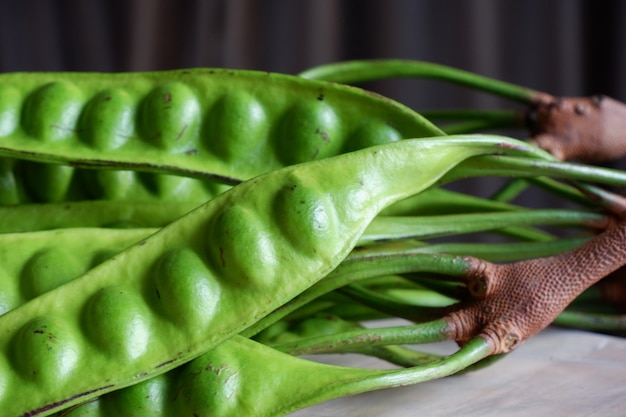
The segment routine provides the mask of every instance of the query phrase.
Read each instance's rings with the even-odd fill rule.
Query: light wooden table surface
[[[470,373],[406,387],[372,392],[335,400],[293,413],[289,417],[414,417],[574,417],[590,416],[609,417],[626,417],[626,339],[595,334],[587,332],[554,328],[548,328],[526,342],[506,357],[489,367]],[[318,359],[325,362],[352,366],[376,366],[377,360],[357,355],[343,355],[332,358],[323,356]],[[455,346],[448,344],[439,344],[432,349],[444,353],[450,352]]]

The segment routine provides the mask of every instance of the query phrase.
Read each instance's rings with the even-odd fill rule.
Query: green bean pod
[[[173,200],[190,202],[198,205],[212,198],[229,187],[211,180],[190,178],[182,176],[139,172],[130,170],[98,170],[72,167],[67,165],[46,163],[9,158],[0,158],[0,205],[17,205],[27,203],[54,203],[87,200],[108,200],[126,202],[160,202]]]
[[[146,201],[96,200],[68,201],[53,203],[37,203],[13,205],[0,205],[0,233],[5,233],[47,230],[58,228],[113,227],[137,228],[161,227],[176,219],[209,199],[200,202],[190,199],[165,199],[165,194],[158,196],[166,201]],[[431,188],[425,192],[395,204],[384,211],[381,215],[403,216],[511,210],[520,209],[515,206],[454,192],[440,188]]]
[[[0,205],[0,233],[28,232],[68,228],[152,228],[165,226],[201,204],[188,201],[132,202],[101,200],[87,200],[85,201],[72,201],[57,203],[25,204],[4,206]]]
[[[155,232],[155,229],[104,229],[91,228],[87,229],[65,229],[37,232],[0,234],[0,315],[79,276],[109,257]]]
[[[42,232],[7,234],[0,235],[0,263],[2,267],[2,279],[0,283],[0,314],[17,307],[25,302],[74,278],[133,243],[156,231],[152,229],[141,229],[123,230],[90,228],[84,229],[77,228]],[[179,387],[189,385],[189,378],[193,379],[196,374],[187,370],[205,363],[216,355],[212,351],[181,369],[174,369],[165,374],[101,397],[96,401],[92,401],[68,411],[63,411],[58,415],[71,416],[115,416],[141,413],[149,415],[181,415],[189,405],[185,402],[178,400]],[[339,331],[353,328],[354,324],[339,321],[314,319],[304,321],[304,327],[299,330],[314,336],[319,332]],[[231,355],[246,357],[256,353],[256,349],[247,349],[243,344],[224,342],[233,348],[225,347]],[[207,398],[207,390],[201,386],[193,385],[193,390],[187,388],[187,396],[192,395],[195,399]],[[389,354],[390,347],[372,348],[375,354]],[[274,362],[283,360],[284,355],[276,355]],[[417,355],[422,364],[429,357]],[[328,324],[333,324],[333,330],[328,328]],[[290,364],[291,360],[287,358],[286,363]],[[400,348],[394,348],[393,353]],[[220,401],[216,395],[215,400]]]
[[[352,249],[371,220],[385,207],[431,186],[455,165],[472,156],[498,153],[544,155],[520,142],[500,137],[473,137],[409,140],[367,149],[275,171],[236,186],[74,280],[34,299],[0,317],[0,408],[7,417],[45,415],[163,373],[204,353],[243,330],[308,288],[335,268]]]
[[[292,356],[240,336],[234,336],[209,352],[169,373],[111,394],[100,400],[85,404],[57,415],[57,417],[111,417],[134,415],[140,416],[219,417],[251,416],[260,417],[281,417],[299,409],[336,398],[374,390],[424,382],[456,373],[481,360],[489,353],[485,342],[477,339],[469,343],[460,351],[448,357],[410,368],[386,370],[355,368],[324,364]],[[432,332],[437,333],[436,326],[441,323],[435,322]]]
[[[209,69],[193,69],[146,73],[0,73],[0,155],[11,158],[59,163],[64,165],[11,163],[6,161],[0,168],[0,203],[13,204],[22,201],[57,202],[68,198],[141,198],[150,184],[133,185],[146,180],[131,171],[152,171],[212,179],[232,184],[284,166],[322,158],[373,145],[391,142],[401,139],[441,135],[441,131],[417,113],[389,99],[352,87],[281,74],[239,70]],[[154,186],[182,191],[187,187],[203,189],[189,180],[169,177],[153,179]],[[90,174],[75,167],[110,168],[119,172]]]
[[[302,360],[295,360],[280,353],[235,336],[214,349],[188,363],[165,374],[121,390],[110,393],[59,415],[66,417],[114,417],[122,415],[185,416],[209,416],[220,417],[245,415],[264,416],[281,416],[290,411],[337,397],[373,389],[392,387],[393,373],[387,374],[387,381],[369,385],[367,389],[359,386],[358,380],[374,379],[381,375],[379,371],[344,368],[332,368]],[[314,317],[305,320],[294,328],[289,329],[288,324],[280,322],[267,329],[267,333],[258,335],[264,344],[274,342],[291,342],[321,335],[331,335],[355,329],[354,325],[342,321]],[[403,366],[433,366],[425,380],[441,377],[438,367],[444,364],[435,356],[404,349],[400,346],[381,345],[354,349],[363,353],[379,356],[383,359],[397,361]],[[429,336],[425,328],[423,333],[414,332],[414,345],[421,338]],[[440,294],[435,301],[436,305],[448,302]],[[371,329],[369,339],[375,339],[380,335]],[[377,267],[365,266],[368,275]],[[305,375],[308,379],[298,379],[297,375]],[[335,344],[338,349],[349,345]],[[400,258],[408,259],[409,253]],[[324,351],[317,346],[315,351]],[[351,387],[354,382],[358,387]]]
[[[19,305],[32,298],[68,281],[129,245],[154,232],[152,229],[132,230],[118,230],[90,228],[0,235],[0,261],[3,266],[3,279],[0,283],[0,314]],[[183,415],[189,409],[195,407],[194,412],[206,412],[205,406],[198,406],[199,401],[203,404],[210,398],[219,403],[223,401],[217,394],[217,389],[191,383],[197,375],[196,369],[204,368],[223,351],[242,359],[254,361],[259,352],[254,344],[226,341],[224,347],[207,353],[188,364],[143,382],[103,396],[94,401],[60,412],[59,416],[114,416],[135,414],[150,415]],[[334,319],[313,318],[303,322],[303,326],[298,329],[298,339],[304,335],[315,335],[355,328],[353,324]],[[288,375],[298,370],[292,366],[301,364],[280,354],[261,348],[261,356],[274,356],[271,361]],[[433,357],[411,351],[412,365],[435,360]],[[378,354],[396,354],[400,347],[392,348],[380,347],[371,349]],[[180,401],[179,395],[181,387],[185,387],[185,398],[194,397],[193,401]],[[306,394],[306,390],[298,390],[300,396],[310,397],[309,402],[316,402],[314,393]],[[285,406],[281,399],[275,405],[268,401],[266,407]],[[334,370],[344,378],[349,375],[339,370]],[[315,377],[316,384],[321,385],[324,379]],[[307,362],[301,361],[306,368],[311,367]],[[238,393],[239,398],[245,393]]]

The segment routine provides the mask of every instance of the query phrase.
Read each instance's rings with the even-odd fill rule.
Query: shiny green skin
[[[173,221],[202,203],[184,199],[173,199],[159,202],[101,200],[70,201],[55,203],[38,203],[0,206],[0,233],[26,232],[59,228],[101,227],[130,228],[161,227]],[[381,215],[405,216],[410,215],[424,215],[491,211],[514,210],[514,206],[465,195],[440,188],[431,188],[426,192],[395,204],[384,211]]]
[[[70,201],[93,200],[102,200],[145,203],[159,201],[186,201],[199,205],[230,187],[210,180],[192,178],[181,176],[138,172],[129,170],[100,170],[77,168],[66,165],[36,162],[9,158],[0,158],[0,205],[16,205],[32,203],[56,203]]]
[[[103,200],[86,200],[71,202],[11,205],[5,206],[0,205],[0,233],[26,232],[67,228],[99,227],[104,228],[148,228],[165,226],[201,204],[186,200],[178,201],[140,202],[131,202]]]
[[[254,390],[252,382],[261,378],[266,360],[273,365],[273,374],[279,371],[285,374],[272,385],[263,384],[270,390],[286,389],[281,384],[287,378],[295,378],[302,366],[308,370],[322,373],[333,380],[321,378],[318,373],[311,373],[307,385],[297,384],[289,385],[295,390],[288,397],[293,399],[295,395],[303,401],[316,402],[321,400],[311,388],[316,386],[325,387],[330,382],[335,382],[363,372],[312,364],[306,361],[295,361],[288,355],[274,351],[235,337],[187,364],[145,381],[103,396],[84,405],[59,412],[57,416],[139,416],[160,415],[167,416],[202,415],[211,409],[213,414],[223,402],[220,379],[225,379],[218,369],[213,369],[214,375],[208,373],[214,362],[237,359],[237,363],[249,364],[254,362],[254,379],[245,378],[246,389],[236,391],[239,397],[249,395],[248,390]],[[0,263],[3,267],[0,283],[0,315],[80,275],[123,249],[155,232],[155,229],[140,229],[124,230],[93,228],[76,228],[29,233],[0,234]],[[298,336],[326,334],[330,332],[353,329],[355,325],[347,322],[313,318],[305,321],[304,327],[299,330]],[[264,405],[273,409],[293,406],[288,402],[280,400],[275,404],[265,400]],[[248,411],[250,402],[240,398],[235,407],[243,406]],[[201,381],[209,383],[208,387],[193,381],[202,374]],[[270,411],[258,409],[260,402],[255,402],[255,413]],[[179,396],[182,389],[185,393],[184,397]],[[229,410],[235,414],[241,410]],[[223,389],[229,389],[227,384]]]
[[[241,336],[235,335],[205,354],[167,373],[127,388],[109,394],[97,400],[57,414],[56,417],[164,417],[168,416],[185,417],[236,417],[243,416],[266,417],[280,417],[292,412],[324,401],[374,390],[409,385],[444,377],[459,372],[489,355],[488,345],[481,339],[472,340],[459,352],[441,360],[430,357],[425,363],[407,368],[386,370],[355,368],[324,364],[286,354]]]
[[[15,204],[28,201],[49,202],[84,199],[142,200],[160,198],[193,199],[198,202],[207,200],[218,193],[205,182],[188,178],[140,174],[132,171],[147,171],[210,179],[232,184],[284,166],[314,160],[365,147],[410,138],[437,136],[443,133],[413,111],[389,99],[349,86],[310,80],[288,75],[253,71],[214,69],[193,69],[159,72],[135,73],[0,73],[0,156],[42,162],[62,163],[55,165],[0,159],[0,204]],[[75,167],[112,168],[117,172],[89,171]]]
[[[236,417],[243,416],[266,417],[278,417],[316,403],[349,394],[346,389],[352,383],[390,374],[390,381],[393,376],[391,372],[343,367],[323,364],[292,356],[240,336],[234,336],[209,352],[178,368],[149,380],[109,394],[96,401],[59,413],[56,417],[149,417],[173,416],[180,417]],[[351,393],[363,392],[371,389],[364,389],[357,386]]]
[[[12,233],[0,234],[0,315],[21,305],[28,301],[78,277],[91,268],[156,231],[156,229],[114,229],[82,228],[80,229],[64,229],[26,233]]]
[[[3,278],[0,282],[0,315],[22,304],[31,299],[67,282],[125,248],[155,232],[154,228],[125,230],[88,228],[84,229],[70,229],[28,233],[0,234],[0,258]],[[191,382],[198,374],[196,369],[206,369],[214,360],[221,360],[224,354],[244,362],[260,360],[258,355],[271,357],[274,364],[280,367],[276,360],[293,367],[292,360],[286,355],[272,352],[268,349],[260,348],[253,343],[238,340],[226,342],[221,346],[186,365],[146,381],[101,397],[98,401],[89,403],[70,412],[64,411],[59,415],[74,416],[104,416],[155,415],[174,415],[179,416],[198,411],[198,399],[220,400],[216,387],[209,390]],[[196,401],[184,401],[191,393]],[[181,389],[186,391],[185,397],[178,395]],[[334,376],[346,376],[345,372],[340,371]],[[207,410],[206,406],[201,406],[203,411]],[[215,380],[212,385],[219,386]],[[208,376],[203,375],[202,381]]]
[[[372,219],[385,207],[431,186],[455,165],[472,156],[499,153],[524,153],[529,149],[519,142],[497,137],[463,137],[403,141],[277,170],[234,187],[146,239],[115,256],[77,279],[38,297],[0,317],[0,408],[7,417],[26,415],[45,415],[163,373],[196,357],[243,330],[309,287],[334,269],[351,250]]]
[[[0,284],[0,315],[20,305],[33,298],[69,281],[134,243],[154,233],[156,229],[135,229],[125,230],[94,228],[75,228],[69,229],[23,233],[0,234],[0,263],[2,270]],[[277,368],[287,371],[288,375],[296,372],[294,365],[311,367],[307,362],[295,363],[286,355],[272,352],[249,343],[226,341],[220,347],[205,354],[181,368],[177,368],[149,380],[103,396],[96,400],[71,410],[60,411],[59,416],[125,416],[172,415],[181,416],[188,412],[198,412],[197,401],[220,401],[215,388],[208,389],[191,381],[199,374],[195,369],[205,369],[210,361],[219,360],[224,353],[243,362],[256,363],[262,357],[269,356]],[[340,321],[310,319],[305,321],[304,334],[315,335],[355,328],[353,324]],[[185,387],[187,399],[190,395],[196,400],[190,403],[181,400],[179,387]],[[309,389],[298,389],[302,398],[316,398]],[[334,371],[333,376],[345,378],[351,374],[344,371]],[[323,379],[312,376],[316,383],[322,386]],[[285,402],[279,401],[276,405],[287,406]],[[209,396],[209,392],[216,394]]]

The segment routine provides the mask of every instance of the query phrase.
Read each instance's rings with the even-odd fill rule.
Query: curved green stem
[[[472,256],[493,262],[508,262],[539,257],[552,256],[572,249],[579,246],[590,239],[590,237],[573,238],[561,239],[544,242],[485,243],[445,243],[425,246],[415,250],[421,253],[447,253],[453,255],[459,255]]]
[[[380,241],[394,240],[410,238],[421,239],[429,239],[441,237],[508,228],[515,226],[574,226],[581,227],[602,228],[606,226],[606,217],[600,214],[584,211],[557,209],[547,209],[543,210],[528,210],[488,213],[476,213],[434,216],[388,217],[377,217],[369,226],[358,244],[365,244]]]
[[[473,212],[498,211],[508,211],[521,209],[521,207],[511,204],[499,202],[472,195],[437,187],[431,187],[423,192],[414,196],[401,201],[384,210],[380,215],[393,216],[420,215],[431,215],[454,214]]]
[[[413,321],[420,321],[430,319],[437,316],[441,316],[442,309],[438,307],[431,307],[404,303],[400,300],[396,298],[370,290],[361,285],[353,284],[342,288],[338,290],[360,303],[375,310],[394,317],[402,318]]]
[[[554,321],[555,324],[567,327],[588,330],[598,331],[621,332],[626,331],[626,315],[616,314],[606,314],[582,312],[564,310]]]
[[[435,124],[447,134],[450,135],[474,133],[479,133],[488,130],[515,128],[524,127],[524,116],[521,112],[505,110],[460,110],[451,110],[421,111],[420,114]]]
[[[415,253],[411,250],[399,251],[393,248],[389,251],[384,250],[380,251],[376,248],[369,248],[351,254],[341,265],[325,278],[294,298],[289,302],[254,324],[240,333],[244,336],[251,337],[300,307],[321,296],[349,284],[373,277],[419,271],[439,273],[462,282],[469,267],[468,261],[460,257],[440,254],[423,254]]]
[[[490,355],[490,347],[484,339],[478,338],[471,341],[452,355],[416,367],[386,370],[358,368],[325,364],[289,355],[240,336],[235,336],[184,367],[184,374],[189,376],[174,395],[185,393],[185,401],[200,405],[212,415],[227,416],[243,416],[254,415],[272,417],[279,417],[321,402],[354,394],[424,382],[454,374],[467,368]],[[205,395],[208,388],[211,395]]]
[[[356,349],[374,346],[378,346],[431,343],[445,341],[449,339],[447,332],[449,328],[448,324],[443,318],[429,322],[412,325],[370,329],[360,329],[329,335],[320,336],[309,339],[271,346],[275,349],[296,356],[324,353],[352,352]]]
[[[537,177],[535,178],[527,178],[526,181],[556,196],[564,198],[572,202],[585,207],[598,208],[602,206],[597,200],[591,199],[577,188],[573,186],[563,183],[547,177]]]
[[[441,179],[438,183],[446,183],[464,178],[483,176],[492,176],[530,178],[545,176],[578,181],[584,181],[616,186],[626,186],[626,172],[618,170],[578,164],[521,157],[495,156],[482,156],[468,159],[455,167]]]
[[[592,207],[597,208],[601,207],[613,212],[623,213],[625,202],[623,197],[609,192],[600,188],[585,184],[575,184],[575,186],[561,183],[550,178],[542,177],[534,178],[515,178],[508,183],[491,197],[492,201],[505,202],[510,201],[528,188],[528,185],[532,184],[555,195],[586,207]]]
[[[318,399],[322,398],[327,399],[386,388],[396,387],[420,383],[455,374],[490,356],[491,348],[483,338],[476,338],[467,343],[464,347],[455,353],[438,361],[421,366],[411,368],[387,371],[364,371],[362,376],[355,376],[350,379],[338,380],[336,384],[330,385],[317,394]],[[300,408],[311,404],[302,404]]]
[[[517,197],[528,188],[529,184],[527,179],[516,178],[508,182],[491,196],[490,200],[501,202],[509,202]]]
[[[407,348],[403,346],[397,346],[391,345],[389,346],[372,346],[356,349],[354,353],[358,353],[374,357],[402,367],[413,367],[423,365],[434,362],[443,358],[439,355],[422,352]]]
[[[623,196],[595,186],[587,184],[574,184],[578,190],[588,198],[605,209],[621,218],[626,212],[626,200]]]
[[[387,370],[359,368],[326,364],[286,354],[254,341],[235,335],[205,354],[183,365],[178,371],[167,374],[157,383],[141,382],[133,386],[136,395],[156,397],[149,404],[161,409],[163,404],[173,404],[170,415],[258,416],[275,417],[285,416],[297,410],[333,399],[365,392],[425,382],[457,373],[466,369],[490,355],[489,344],[483,339],[475,339],[452,355],[413,367]],[[113,394],[104,396],[61,414],[74,416],[99,415],[104,411],[126,409],[119,403],[124,397]],[[125,401],[133,402],[133,396],[128,396]]]
[[[470,72],[438,64],[419,61],[391,59],[383,59],[381,60],[358,60],[333,63],[312,68],[299,74],[301,77],[349,84],[395,78],[427,78],[436,79],[461,85],[503,97],[526,104],[532,104],[539,93],[531,89],[486,77]]]
[[[420,282],[416,280],[410,279],[409,280],[406,275],[401,277],[402,281],[395,286],[383,287],[373,285],[368,281],[363,282],[361,285],[374,292],[391,298],[402,304],[429,307],[441,307],[448,306],[457,300],[456,298],[447,296],[424,285]],[[446,283],[448,286],[457,284]],[[436,281],[441,282],[441,280]]]

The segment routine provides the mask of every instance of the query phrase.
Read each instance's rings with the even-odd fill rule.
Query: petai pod
[[[517,141],[499,137],[477,136],[426,140],[410,140],[384,145],[274,171],[234,187],[72,281],[35,298],[0,317],[0,408],[7,417],[45,415],[163,373],[204,353],[248,327],[308,288],[335,268],[352,249],[367,226],[381,210],[393,203],[430,187],[452,168],[467,158],[488,154],[522,154],[540,157],[545,155]]]
[[[233,417],[244,416],[267,417],[281,417],[297,410],[333,399],[365,392],[419,383],[447,376],[458,372],[477,362],[489,354],[485,344],[478,340],[470,342],[460,351],[446,358],[439,358],[434,355],[422,355],[415,351],[409,351],[416,355],[416,363],[407,368],[384,370],[329,365],[290,355],[241,336],[235,335],[205,354],[167,373],[58,413],[55,417],[116,417],[120,416],[185,417]],[[413,337],[419,338],[420,331],[413,330]],[[423,328],[423,335],[428,334],[428,330]]]
[[[0,233],[10,233],[48,230],[66,228],[148,228],[161,227],[171,222],[190,211],[200,204],[186,200],[178,201],[144,202],[113,201],[107,200],[88,200],[82,201],[55,203],[27,204],[0,206]]]
[[[44,203],[9,205],[0,205],[0,233],[6,233],[47,230],[58,228],[110,227],[122,228],[163,227],[202,203],[183,199],[172,201],[161,201],[157,204],[147,201],[132,201],[98,200],[70,201],[55,203]],[[437,187],[433,187],[425,192],[399,202],[384,210],[381,216],[435,215],[474,212],[519,210],[520,207],[487,199],[475,197]]]
[[[2,266],[0,286],[0,315],[32,298],[71,280],[74,276],[79,275],[135,242],[155,232],[155,229],[141,229],[123,230],[92,228],[77,228],[42,232],[0,234],[0,262]],[[189,409],[201,416],[208,409],[217,410],[215,403],[220,404],[234,399],[221,398],[220,385],[206,387],[192,381],[199,375],[196,369],[206,368],[208,364],[218,360],[227,352],[229,356],[243,362],[254,361],[253,357],[273,355],[272,362],[288,376],[297,370],[287,371],[286,366],[294,362],[285,355],[263,350],[249,343],[238,341],[226,341],[217,349],[209,352],[182,367],[134,385],[102,396],[97,400],[60,412],[59,416],[91,416],[164,415],[182,416]],[[241,397],[247,395],[248,383],[245,390],[236,390],[238,407],[246,403]],[[328,323],[335,323],[339,330],[347,328],[343,322],[324,320],[324,331],[328,332]],[[217,373],[208,378],[220,377],[221,372],[218,366],[212,370]],[[313,377],[319,386],[324,386],[322,379]],[[282,407],[286,405],[282,399],[275,403]],[[315,398],[314,391],[304,397]],[[181,388],[185,390],[185,397],[180,397]],[[270,401],[263,403],[268,407],[273,405]],[[239,362],[228,364],[232,369]],[[308,391],[297,389],[300,395]],[[344,378],[348,375],[344,372],[340,375]],[[232,404],[225,408],[231,410]]]
[[[128,170],[99,170],[80,168],[59,164],[46,163],[10,158],[0,158],[0,205],[15,205],[27,203],[53,203],[84,200],[102,200],[144,202],[175,200],[185,200],[199,205],[225,190],[229,186],[206,179],[195,179],[182,176],[139,172]]]
[[[0,161],[2,194],[0,203],[13,204],[23,201],[53,202],[79,198],[138,199],[150,184],[132,185],[146,179],[131,171],[153,171],[191,177],[204,177],[232,184],[284,166],[322,158],[365,147],[404,139],[442,135],[441,131],[415,112],[389,99],[352,87],[281,74],[239,70],[209,69],[193,69],[158,72],[105,74],[101,73],[0,73],[0,154],[10,159]],[[177,183],[191,180],[167,176],[153,180],[156,187],[184,190],[188,187],[201,189],[193,192],[202,194],[202,186]],[[92,174],[76,167],[98,167],[114,169],[120,172]],[[54,165],[29,162],[11,163],[10,158],[64,164]]]
[[[240,416],[279,417],[298,409],[346,394],[346,385],[359,380],[385,375],[384,371],[350,368],[323,364],[292,356],[240,336],[234,336],[212,350],[186,364],[167,373],[127,388],[106,395],[97,400],[60,413],[55,417],[112,417],[136,415],[158,417],[174,416],[181,417],[229,417]],[[353,389],[353,393],[366,390]]]
[[[83,274],[92,267],[155,232],[157,229],[119,229],[78,228],[74,229],[64,229],[26,233],[0,233],[0,315]]]
[[[288,395],[297,405],[301,402],[314,403],[329,398],[319,397],[318,387],[326,387],[328,383],[349,380],[355,375],[366,376],[367,372],[328,367],[294,359],[287,355],[264,348],[237,336],[185,365],[137,384],[102,396],[97,399],[60,412],[59,417],[110,417],[134,415],[168,416],[203,415],[209,411],[212,415],[237,415],[253,406],[255,413],[273,411],[281,414],[293,405],[281,397],[269,396],[260,404],[257,399],[258,392],[252,397],[248,391],[265,371],[263,362],[272,363],[272,374],[281,373],[280,381],[297,376],[304,365],[311,380],[306,385],[307,389],[301,389],[302,384],[290,384],[287,388],[278,383],[282,392],[289,388],[294,391]],[[32,297],[50,290],[115,254],[122,249],[154,232],[153,229],[120,230],[89,228],[0,235],[0,261],[3,279],[0,284],[0,314],[20,305]],[[338,330],[352,329],[355,325],[335,320],[323,320],[323,326],[311,319],[317,327],[314,331],[307,325],[308,333],[315,334],[320,327],[327,335],[329,322]],[[243,386],[223,383],[234,373],[244,378]],[[266,391],[272,392],[279,387],[266,384]],[[255,372],[249,373],[251,367]]]

